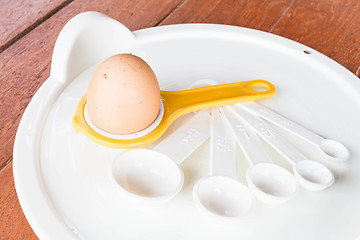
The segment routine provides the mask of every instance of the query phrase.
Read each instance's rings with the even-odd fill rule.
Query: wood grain
[[[1,172],[0,177],[0,204],[1,208],[0,213],[0,239],[24,239],[28,240],[37,239],[36,235],[34,234],[25,217],[21,209],[15,190],[13,179],[12,169],[12,163]]]
[[[360,19],[359,15],[360,11],[360,2],[355,0],[338,0],[316,1],[301,1],[299,0],[294,2],[278,23],[271,31],[271,32],[288,38],[304,44],[319,51],[333,59],[355,74],[360,64]]]
[[[15,0],[17,1],[9,0],[1,0],[0,5],[0,52],[5,48],[29,31],[35,26],[39,23],[70,2],[72,0]]]
[[[279,18],[292,2],[292,0],[257,0],[249,1],[227,0],[212,0],[208,1],[196,0],[188,0],[181,7],[177,9],[162,22],[161,25],[165,25],[179,23],[213,23],[247,27],[260,30],[267,31],[277,22]]]

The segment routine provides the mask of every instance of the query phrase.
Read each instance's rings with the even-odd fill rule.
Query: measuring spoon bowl
[[[210,121],[209,110],[202,110],[198,112],[173,132],[152,149],[132,149],[124,151],[115,157],[111,166],[111,171],[110,175],[115,187],[125,194],[135,200],[141,201],[145,203],[162,203],[169,200],[177,194],[182,188],[184,181],[184,173],[179,165],[204,142],[209,137],[210,133],[209,125]]]
[[[285,169],[279,166],[272,163],[258,163],[248,168],[246,175],[247,182],[249,187],[258,199],[269,204],[280,204],[285,202],[291,199],[297,195],[299,190],[298,183],[297,181],[291,173]]]
[[[235,220],[244,216],[251,212],[254,206],[253,198],[249,189],[241,183],[233,178],[224,176],[211,176],[200,180],[194,185],[193,192],[194,201],[198,208],[202,210],[205,213],[213,217],[223,220]]]
[[[256,132],[279,153],[293,166],[294,175],[298,180],[301,186],[308,190],[315,191],[324,189],[328,187],[334,183],[334,177],[330,170],[324,165],[318,162],[311,160],[307,159],[300,151],[287,141],[280,135],[268,124],[262,119],[258,116],[250,113],[241,109],[237,103],[235,108],[237,116],[247,122],[250,127]]]
[[[319,145],[319,149],[320,148],[322,153],[324,154],[326,158],[337,161],[345,161],[349,159],[350,157],[350,152],[341,142],[331,139],[322,139]]]
[[[256,133],[247,127],[245,123],[234,114],[230,106],[221,107],[225,121],[231,126],[236,139],[251,167],[247,169],[246,176],[247,182],[250,189],[259,200],[268,204],[281,204],[295,197],[298,192],[298,183],[295,177],[287,170],[273,163],[265,148]]]
[[[334,183],[334,177],[330,170],[322,164],[315,161],[309,160],[303,160],[296,163],[293,167],[294,175],[298,179],[301,186],[306,189],[313,191],[319,191],[324,189],[330,186]]]
[[[200,180],[194,185],[193,192],[193,198],[195,203],[199,210],[208,216],[227,221],[237,220],[241,219],[251,211],[255,203],[252,193],[246,186],[237,180],[237,154],[236,143],[230,128],[226,125],[222,116],[218,108],[213,108],[211,114],[211,150],[210,154],[211,164],[211,176]]]
[[[184,175],[182,169],[171,159],[162,153],[146,149],[134,149],[125,151],[118,155],[114,160],[111,167],[111,178],[117,189],[129,196],[134,200],[144,200],[150,202],[148,203],[155,202],[162,203],[170,199],[180,191],[184,182]]]

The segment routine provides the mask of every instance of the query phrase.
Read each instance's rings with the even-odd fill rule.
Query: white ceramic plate
[[[59,35],[54,51],[50,76],[36,94],[25,111],[17,133],[14,149],[14,175],[17,193],[24,213],[39,239],[232,239],[354,239],[359,235],[360,209],[360,164],[359,160],[360,146],[360,80],[343,67],[316,51],[298,43],[267,33],[238,27],[203,24],[175,25],[140,30],[132,33],[121,24],[103,15],[93,12],[78,15],[67,24]],[[222,83],[264,78],[276,85],[278,93],[273,99],[261,101],[264,105],[326,137],[342,141],[350,150],[353,157],[346,163],[331,163],[320,160],[332,170],[336,178],[335,184],[322,192],[310,192],[302,190],[296,198],[281,206],[268,206],[258,202],[252,215],[240,222],[220,222],[206,218],[196,209],[191,196],[192,187],[197,180],[209,174],[208,142],[182,164],[185,176],[185,184],[180,194],[164,205],[154,207],[137,205],[126,199],[113,187],[109,177],[110,161],[122,150],[110,149],[95,144],[82,135],[75,133],[71,121],[78,101],[87,90],[88,80],[97,64],[107,57],[120,52],[130,52],[145,59],[157,75],[161,88],[169,90],[184,89],[199,79],[213,79]],[[304,143],[286,136],[310,157],[319,158],[318,153]],[[239,158],[239,176],[241,181],[245,181],[246,160]],[[288,167],[276,154],[272,153],[278,163]]]

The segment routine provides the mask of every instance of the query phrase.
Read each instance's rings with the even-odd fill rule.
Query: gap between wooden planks
[[[71,2],[73,0],[19,0],[15,1],[7,0],[2,0],[0,7],[0,22],[2,23],[0,26],[0,53],[9,46],[25,35],[37,26],[43,22],[51,16]]]

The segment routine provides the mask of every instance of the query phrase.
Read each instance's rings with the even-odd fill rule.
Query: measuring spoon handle
[[[280,135],[268,124],[263,120],[257,116],[251,114],[244,110],[236,103],[231,109],[233,113],[235,113],[237,117],[241,119],[247,123],[250,127],[276,150],[289,162],[293,165],[302,160],[307,159],[301,152],[288,142]]]
[[[224,176],[231,177],[237,180],[237,161],[236,142],[230,128],[226,125],[220,112],[218,108],[213,108],[211,114],[211,148],[210,152],[211,164],[211,176]]]
[[[254,102],[250,102],[239,105],[243,109],[252,113],[272,123],[277,126],[314,145],[320,149],[323,156],[327,159],[337,161],[347,161],[350,157],[350,153],[348,149],[341,143],[335,140],[327,139],[292,121],[280,115],[261,105]]]
[[[272,161],[269,155],[266,151],[261,141],[254,131],[253,131],[247,126],[245,122],[238,118],[236,116],[231,110],[231,106],[226,106],[221,108],[221,112],[222,112],[225,120],[231,127],[235,135],[236,140],[245,155],[245,156],[251,165],[254,165],[258,163],[266,162],[271,163]]]
[[[257,103],[253,102],[248,102],[250,103],[245,103],[240,106],[242,108],[257,115],[266,120],[285,130],[290,132],[303,139],[315,145],[320,145],[324,138],[321,136],[296,123],[284,117]]]
[[[178,165],[199,147],[203,143],[207,140],[210,135],[210,110],[202,110],[195,113],[193,117],[183,124],[180,128],[176,129],[173,133],[163,140],[156,146],[152,149],[162,153],[174,160]]]

